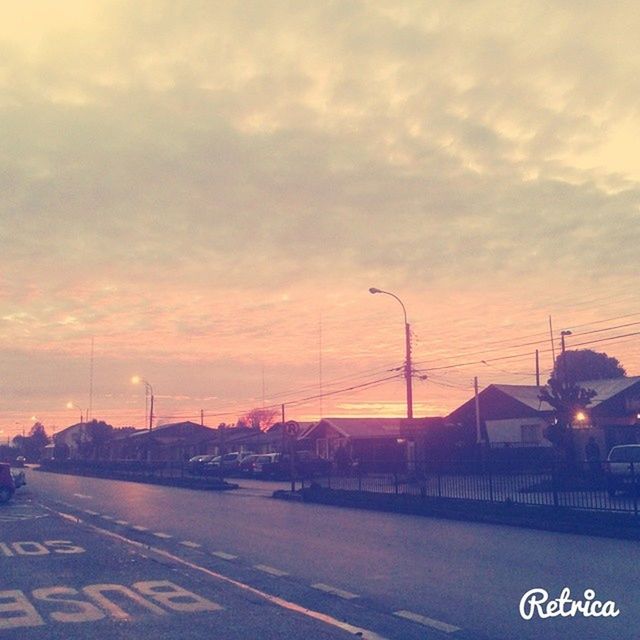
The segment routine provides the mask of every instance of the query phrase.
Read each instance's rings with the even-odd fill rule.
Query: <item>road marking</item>
[[[230,561],[238,558],[238,556],[221,551],[215,551],[210,554],[212,555],[222,559]]]
[[[97,512],[91,510],[85,509],[84,512],[89,515],[94,516],[98,516],[101,515]]]
[[[159,538],[164,539],[170,539],[173,537],[172,535],[161,532],[154,532],[153,535]]]
[[[281,577],[289,575],[287,572],[281,570],[267,565],[258,564],[253,567],[263,572],[276,577]]]
[[[111,521],[115,520],[116,519],[112,516],[108,515],[102,515],[101,517],[106,520]]]
[[[133,529],[137,531],[143,532],[148,531],[148,528],[145,527],[140,525],[133,525],[132,528]]]
[[[450,624],[431,618],[405,610],[401,610],[399,611],[395,611],[393,615],[415,622],[419,624],[433,628],[446,633],[453,633],[461,630],[460,628]]]
[[[333,586],[322,583],[315,583],[310,586],[315,589],[334,595],[344,599],[349,600],[355,599],[359,597],[358,595],[338,588]]]
[[[193,548],[193,549],[200,548],[201,548],[202,545],[191,541],[185,540],[184,541],[180,541],[180,544],[186,547]]]
[[[74,493],[73,496],[76,497],[84,499],[92,499],[92,496],[79,493]]]
[[[116,520],[115,523],[119,525],[126,526],[130,525],[128,521],[120,520]]]
[[[305,607],[277,596],[267,593],[249,585],[189,561],[160,548],[147,545],[127,537],[91,524],[84,523],[91,529],[105,536],[119,540],[146,552],[151,551],[172,561],[202,573],[210,577],[231,585],[241,590],[259,597],[272,604],[288,611],[292,611],[302,615],[358,636],[363,640],[387,640],[386,638],[371,630],[353,625],[339,620],[329,615]],[[67,514],[49,509],[64,519],[69,520],[75,523],[76,519]]]

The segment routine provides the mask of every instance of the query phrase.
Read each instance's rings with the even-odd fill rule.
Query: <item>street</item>
[[[2,589],[34,594],[34,590],[61,585],[77,589],[86,585],[110,583],[131,587],[136,583],[167,580],[223,608],[192,613],[187,624],[183,615],[155,614],[154,635],[170,637],[176,626],[185,624],[192,638],[204,637],[203,629],[217,629],[219,637],[346,637],[360,630],[386,638],[565,638],[572,639],[636,638],[640,630],[640,588],[630,568],[640,561],[640,553],[635,542],[572,535],[279,501],[269,497],[276,484],[242,480],[239,491],[208,492],[29,471],[28,485],[19,491],[13,504],[0,510],[1,541],[13,556],[0,554],[0,562],[11,570],[2,572]],[[544,588],[555,599],[566,586],[578,600],[586,589],[593,589],[600,600],[614,600],[621,614],[615,618],[563,618],[523,620],[517,611],[521,597],[532,588]],[[84,554],[22,555],[9,545],[22,541],[69,540],[86,548],[92,559],[90,571],[73,567]],[[264,598],[263,593],[349,624],[349,631],[301,614]],[[56,638],[56,623],[30,628],[28,638]],[[20,508],[42,510],[42,518],[7,520],[9,513],[20,513]],[[103,628],[108,622],[103,619],[77,626],[80,637],[88,637],[84,628]],[[71,562],[61,574],[45,563],[53,559]],[[155,561],[139,559],[141,552],[155,554]],[[17,563],[30,564],[28,579]],[[67,518],[50,515],[41,502]],[[25,549],[42,551],[42,547],[26,545]],[[44,571],[31,568],[41,562]],[[71,637],[66,624],[64,637]]]

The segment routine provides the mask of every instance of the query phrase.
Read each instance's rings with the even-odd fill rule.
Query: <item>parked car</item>
[[[261,454],[252,454],[245,457],[240,463],[238,467],[238,474],[242,476],[250,477],[255,475],[255,464],[257,460]]]
[[[249,452],[230,452],[221,457],[219,456],[205,464],[204,473],[210,475],[217,473],[220,473],[220,465],[222,465],[223,473],[232,475],[238,472],[239,466],[243,460],[252,454]]]
[[[267,454],[260,454],[253,463],[253,475],[258,476],[267,477],[273,474],[274,469],[280,454],[276,453],[271,453]]]
[[[11,471],[13,478],[15,489],[17,489],[22,486],[26,485],[26,479],[25,472],[22,468],[17,470],[13,469]]]
[[[187,470],[192,473],[197,474],[203,473],[204,465],[213,460],[216,456],[213,454],[209,454],[205,455],[198,455],[191,458],[187,463]]]
[[[295,475],[299,478],[310,478],[328,473],[331,467],[331,463],[310,451],[300,451],[295,454],[294,464],[295,466]],[[291,475],[291,461],[290,454],[286,453],[284,454],[276,453],[274,454],[266,454],[271,457],[265,461],[258,460],[254,465],[256,472],[264,477],[279,478],[289,478]]]
[[[618,490],[626,490],[637,491],[640,486],[640,445],[621,445],[613,447],[609,453],[606,465],[606,476],[607,490],[610,496],[614,496]]]
[[[11,499],[15,491],[15,485],[10,465],[7,463],[0,463],[0,503],[4,503]]]

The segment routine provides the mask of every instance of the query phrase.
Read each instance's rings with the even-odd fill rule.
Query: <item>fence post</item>
[[[632,460],[631,465],[631,483],[633,495],[634,516],[638,517],[638,488],[636,485],[636,481],[634,463]]]
[[[362,492],[362,473],[361,468],[359,463],[357,468],[358,478],[358,491],[361,492]]]
[[[492,466],[488,465],[488,469],[489,489],[489,494],[490,502],[494,502],[493,481],[493,475],[491,471],[491,467]]]
[[[558,481],[557,474],[557,467],[554,460],[554,462],[551,469],[552,479],[553,504],[554,508],[559,506],[558,486],[557,479]]]
[[[441,477],[441,472],[439,468],[438,467],[437,474],[438,496],[440,499],[442,496]]]
[[[398,475],[397,471],[394,471],[394,491],[397,496],[399,492],[398,481]]]
[[[332,465],[329,465],[329,466],[327,474],[327,488],[330,489],[331,489],[331,475]]]

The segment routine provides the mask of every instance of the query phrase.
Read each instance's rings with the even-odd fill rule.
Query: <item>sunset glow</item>
[[[5,8],[0,30],[4,61],[0,81],[3,140],[2,267],[0,274],[1,415],[3,439],[29,429],[36,415],[49,432],[72,422],[69,403],[117,426],[144,426],[146,401],[130,374],[135,370],[154,383],[157,422],[179,419],[232,422],[254,407],[286,404],[287,417],[305,420],[332,415],[404,416],[404,315],[395,301],[368,293],[371,286],[395,293],[404,303],[412,332],[415,416],[446,414],[473,395],[473,383],[535,384],[536,348],[543,383],[560,348],[560,330],[567,329],[566,349],[593,348],[618,358],[631,376],[640,374],[640,307],[637,300],[640,193],[638,78],[640,15],[630,3],[597,4],[400,2],[308,3],[265,2],[245,3],[78,1],[32,0]]]

